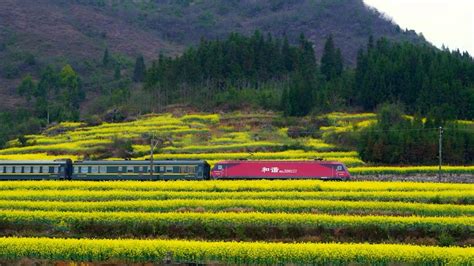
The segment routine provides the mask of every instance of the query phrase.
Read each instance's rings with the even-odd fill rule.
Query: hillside
[[[296,41],[300,33],[304,33],[315,45],[316,56],[320,57],[325,38],[330,34],[334,35],[335,42],[339,45],[347,62],[354,64],[357,50],[364,45],[371,34],[376,38],[384,36],[390,39],[424,42],[421,38],[412,32],[404,32],[397,26],[386,20],[377,12],[366,7],[361,0],[334,0],[264,1],[138,1],[78,0],[74,1],[52,0],[28,0],[23,1],[7,0],[0,2],[0,95],[0,105],[6,109],[25,103],[15,96],[15,89],[24,73],[38,74],[43,67],[50,63],[64,64],[69,62],[85,79],[84,85],[91,90],[101,86],[104,82],[113,70],[96,69],[106,46],[117,57],[125,72],[129,71],[136,54],[143,54],[148,59],[154,59],[161,53],[168,55],[179,55],[187,46],[197,44],[202,37],[210,39],[223,38],[231,32],[249,34],[258,29],[278,36],[287,35],[292,43]]]
[[[331,113],[315,118],[303,118],[291,121],[285,121],[278,115],[270,112],[266,113],[195,114],[177,114],[146,115],[136,120],[119,123],[104,123],[93,126],[82,123],[63,122],[49,128],[40,135],[28,135],[24,138],[10,141],[6,149],[0,150],[0,160],[38,160],[68,158],[75,160],[88,159],[106,159],[110,160],[128,158],[141,160],[150,158],[150,133],[161,143],[155,149],[154,160],[177,159],[205,159],[212,165],[221,160],[253,159],[258,160],[308,160],[319,159],[339,161],[345,163],[353,174],[388,174],[437,173],[437,166],[417,166],[403,167],[368,164],[361,160],[359,154],[347,145],[335,144],[334,140],[341,137],[340,133],[356,132],[376,122],[376,115],[372,113],[351,114],[343,113]],[[447,173],[473,173],[473,167],[454,166],[444,167]],[[472,129],[474,122],[464,121],[464,125]]]

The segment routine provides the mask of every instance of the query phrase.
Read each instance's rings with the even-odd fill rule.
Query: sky
[[[458,49],[462,51],[468,51],[470,55],[474,55],[474,0],[364,0],[365,3],[374,7],[389,17],[403,29],[412,29],[419,33],[421,32],[428,41],[440,48],[443,44],[451,50]]]

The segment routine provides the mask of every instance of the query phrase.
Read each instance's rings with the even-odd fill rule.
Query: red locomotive
[[[336,180],[346,180],[350,179],[350,175],[345,165],[339,162],[319,161],[219,161],[211,171],[211,178],[214,179],[313,179]]]

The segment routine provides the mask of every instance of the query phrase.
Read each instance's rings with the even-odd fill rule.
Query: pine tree
[[[291,105],[288,90],[287,88],[284,88],[281,98],[280,107],[283,112],[284,116],[288,116],[291,115]]]
[[[103,66],[108,66],[109,62],[110,61],[108,48],[107,47],[104,51],[103,58],[102,57],[102,62]]]
[[[136,59],[134,70],[133,79],[136,82],[143,82],[145,79],[146,68],[143,55],[139,55]]]
[[[114,74],[114,79],[117,80],[121,79],[121,70],[119,65],[117,64],[115,65]]]
[[[292,53],[291,55],[291,49],[287,38],[285,35],[284,39],[281,53],[282,55],[282,64],[285,68],[287,72],[290,72],[294,70],[293,57]]]
[[[343,66],[342,57],[340,49],[336,49],[334,43],[332,35],[327,38],[324,48],[323,54],[321,60],[321,73],[325,75],[327,82],[334,79],[342,74]]]

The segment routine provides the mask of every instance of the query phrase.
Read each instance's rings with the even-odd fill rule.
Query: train
[[[40,161],[0,161],[0,180],[124,180],[151,180],[155,181],[162,180],[206,180],[215,179],[226,180],[249,179],[310,179],[333,180],[347,180],[351,178],[349,171],[343,163],[337,162],[316,160],[312,161],[286,161],[234,160],[217,162],[212,169],[207,161],[203,160],[159,160],[155,161],[145,160],[84,161],[73,161],[68,159]]]

